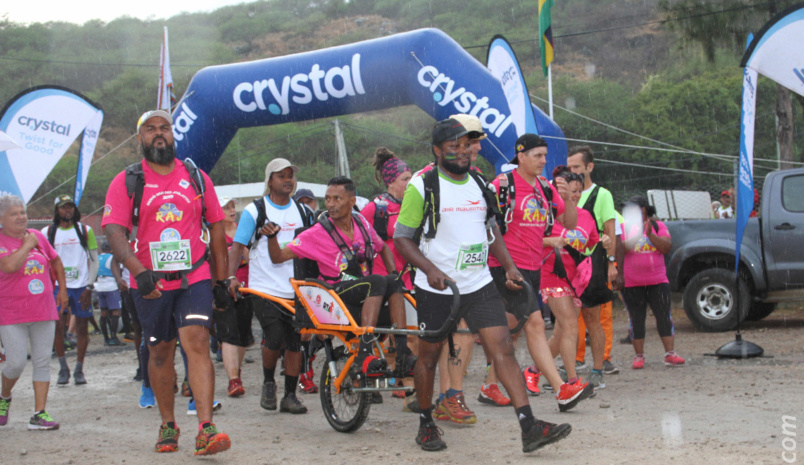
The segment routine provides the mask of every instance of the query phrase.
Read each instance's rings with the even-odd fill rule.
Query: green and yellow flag
[[[548,74],[548,69],[554,58],[554,46],[551,25],[551,9],[553,5],[553,0],[539,0],[539,23],[540,41],[541,59],[543,72],[546,77]]]

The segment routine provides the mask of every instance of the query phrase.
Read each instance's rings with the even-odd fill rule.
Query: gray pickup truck
[[[767,176],[762,193],[759,217],[749,219],[741,247],[739,281],[735,287],[735,274],[736,220],[687,220],[666,222],[674,246],[666,256],[667,272],[672,291],[683,292],[683,304],[685,312],[696,327],[708,331],[724,331],[734,329],[738,321],[762,319],[772,313],[779,302],[804,300],[804,168],[770,172]]]

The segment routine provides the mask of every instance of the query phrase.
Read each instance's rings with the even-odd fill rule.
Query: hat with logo
[[[154,117],[161,117],[168,121],[169,124],[173,125],[173,119],[171,115],[167,111],[161,110],[154,110],[152,111],[148,111],[142,114],[138,121],[137,126],[137,132],[140,128],[145,122]]]
[[[527,133],[518,138],[515,143],[515,154],[522,152],[525,152],[534,148],[541,147],[547,147],[547,143],[542,138],[535,134]],[[517,156],[515,155],[511,162],[513,164],[518,164],[519,161]]]
[[[59,207],[67,204],[71,204],[75,205],[73,198],[69,195],[64,194],[56,197],[54,203],[56,207]]]
[[[449,118],[438,122],[434,125],[432,133],[432,146],[440,145],[440,144],[448,140],[455,140],[470,133],[457,119]]]
[[[488,138],[482,127],[480,120],[475,116],[464,114],[456,114],[449,117],[461,123],[469,132],[470,139],[477,139],[482,140]]]
[[[310,189],[302,188],[304,189],[299,189],[293,197],[295,201],[299,201],[301,199],[306,197],[315,200],[316,198],[312,191]]]
[[[222,208],[229,204],[230,202],[234,202],[234,199],[230,198],[232,197],[225,196],[223,196],[218,198],[220,205]]]

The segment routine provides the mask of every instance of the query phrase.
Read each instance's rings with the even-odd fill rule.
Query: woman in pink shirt
[[[11,402],[11,391],[25,367],[30,342],[33,371],[32,377],[34,393],[35,411],[29,422],[28,428],[38,430],[56,430],[60,427],[45,410],[50,381],[50,361],[57,317],[56,304],[67,307],[68,299],[64,267],[55,250],[41,232],[27,228],[27,216],[25,204],[19,197],[12,195],[0,196],[0,287],[3,291],[0,295],[0,338],[4,344],[6,359],[2,372],[2,388],[0,392],[0,427],[7,424]],[[57,301],[53,299],[53,279],[54,275],[59,285]]]
[[[649,304],[655,316],[657,328],[665,350],[664,364],[668,366],[681,366],[686,361],[674,351],[674,328],[671,313],[671,303],[669,282],[666,273],[664,255],[670,251],[672,240],[664,222],[650,219],[655,215],[656,211],[643,196],[634,196],[626,204],[625,209],[638,208],[641,212],[642,224],[624,223],[622,237],[625,248],[622,274],[624,278],[623,298],[631,320],[631,336],[635,353],[632,368],[641,370],[645,364],[644,349],[646,312]]]

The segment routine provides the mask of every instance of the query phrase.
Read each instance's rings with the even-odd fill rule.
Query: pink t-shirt
[[[387,205],[388,219],[387,234],[389,239],[385,241],[393,253],[397,272],[401,273],[406,263],[406,261],[396,249],[394,245],[393,238],[395,227],[401,207],[402,205],[388,200]],[[373,227],[374,223],[374,215],[377,207],[376,203],[373,201],[368,203],[360,213],[365,217],[369,224]],[[381,256],[378,254],[374,261],[373,273],[384,275],[388,274]],[[402,279],[408,289],[413,289],[409,274],[405,274]]]
[[[348,267],[347,261],[340,249],[321,224],[317,224],[302,233],[286,246],[301,258],[311,259],[317,261],[321,276],[336,277]],[[353,218],[353,239],[349,240],[346,234],[335,225],[335,228],[355,255],[366,254],[366,245],[360,230]],[[360,218],[367,232],[370,236],[375,253],[379,254],[382,250],[384,243],[367,221],[361,216]],[[370,275],[367,263],[361,263],[360,265],[363,276]],[[328,280],[331,284],[340,280]],[[378,270],[372,270],[376,274]]]
[[[20,269],[13,273],[0,272],[0,325],[9,325],[54,320],[58,319],[56,303],[53,297],[54,286],[51,276],[51,268],[50,261],[58,257],[55,250],[40,231],[28,229],[28,232],[37,236],[39,245],[28,252],[25,263]],[[22,240],[0,233],[0,259],[13,253],[22,246]]]
[[[669,282],[666,272],[665,259],[663,254],[656,249],[647,236],[647,231],[644,231],[642,236],[633,248],[626,248],[623,268],[625,283],[625,287],[649,286]],[[671,237],[664,223],[657,220],[658,232],[654,231],[656,236]],[[633,237],[636,232],[623,223],[623,242]]]
[[[548,208],[546,198],[539,182],[533,187],[519,175],[518,170],[514,170],[515,204],[513,210],[513,215],[507,231],[503,238],[507,248],[514,262],[518,268],[532,271],[540,269],[544,255],[543,240],[548,218]],[[559,196],[555,188],[550,184],[552,192],[552,204],[557,210],[556,217],[564,213],[565,208],[563,199]],[[492,254],[489,258],[489,267],[495,267],[502,266]],[[500,175],[492,183],[499,193],[500,178],[506,175]]]
[[[174,243],[189,239],[190,262],[194,263],[203,257],[207,246],[201,239],[201,223],[202,207],[201,196],[196,193],[189,174],[183,163],[177,160],[174,169],[168,175],[161,175],[153,171],[145,161],[142,162],[145,181],[140,211],[135,254],[142,264],[148,269],[153,270],[151,248],[159,247],[161,243]],[[117,224],[131,230],[133,199],[128,197],[125,182],[125,172],[121,172],[114,178],[109,187],[101,226]],[[206,221],[211,224],[224,220],[225,216],[217,198],[212,182],[206,174],[202,172],[205,185],[204,202],[206,209]],[[209,265],[205,263],[188,275],[188,284],[211,279]],[[175,290],[180,288],[182,280],[163,281],[163,290]],[[130,281],[131,288],[137,288],[135,278],[132,274]]]
[[[599,241],[599,236],[595,222],[590,213],[584,209],[578,208],[578,223],[575,229],[566,229],[559,223],[555,224],[550,237],[563,237],[569,239],[569,245],[576,250],[584,254],[592,249]],[[540,285],[541,289],[567,286],[568,284],[566,280],[557,276],[553,271],[555,262],[555,253],[550,253],[547,257],[541,270]],[[560,254],[570,283],[576,274],[576,265],[574,260],[564,248],[560,248]],[[546,249],[544,253],[549,253],[550,249]]]

